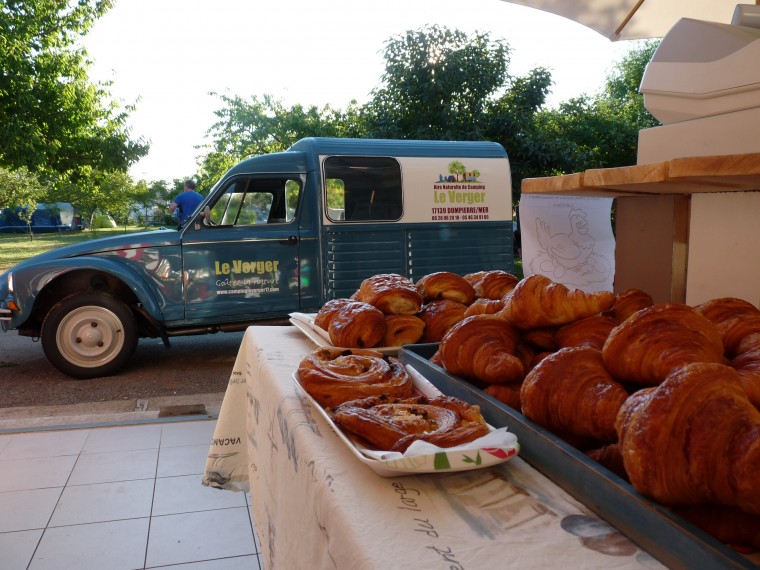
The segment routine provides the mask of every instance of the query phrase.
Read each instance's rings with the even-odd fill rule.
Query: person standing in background
[[[177,195],[169,207],[170,212],[172,213],[179,208],[179,225],[182,226],[187,219],[194,211],[203,199],[203,196],[195,190],[196,186],[193,180],[187,179],[184,183],[184,188],[183,192]]]

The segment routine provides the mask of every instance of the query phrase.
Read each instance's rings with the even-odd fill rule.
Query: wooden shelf
[[[758,191],[760,187],[760,153],[678,158],[663,162],[625,167],[604,169],[590,169],[583,172],[561,176],[525,179],[522,183],[522,192],[528,194],[565,194],[581,196],[628,196]]]

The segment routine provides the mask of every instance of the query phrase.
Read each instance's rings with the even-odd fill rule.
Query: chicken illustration
[[[560,279],[567,271],[580,271],[587,262],[594,248],[594,238],[588,235],[588,224],[585,211],[578,209],[572,209],[569,214],[570,224],[571,229],[570,233],[558,233],[552,234],[550,226],[538,217],[536,221],[536,227],[538,242],[554,264],[554,275]]]

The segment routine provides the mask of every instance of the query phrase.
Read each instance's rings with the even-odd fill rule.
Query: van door
[[[209,207],[208,220],[201,216],[183,232],[183,267],[186,321],[223,322],[228,322],[287,315],[299,308],[299,228],[296,214],[304,180],[296,175],[266,175],[240,175],[227,181]]]

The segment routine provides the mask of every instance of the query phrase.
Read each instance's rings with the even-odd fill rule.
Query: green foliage
[[[208,188],[236,163],[247,157],[283,151],[303,137],[315,136],[348,137],[360,136],[363,132],[359,126],[360,112],[355,103],[351,103],[345,112],[328,106],[322,107],[296,105],[287,109],[282,102],[267,94],[260,98],[254,95],[250,99],[234,96],[212,93],[219,98],[225,106],[215,112],[219,120],[208,130],[212,140],[209,151],[203,160],[199,174],[199,186]]]
[[[111,215],[121,224],[127,221],[131,208],[137,200],[140,187],[135,185],[131,178],[126,172],[117,170],[109,171],[103,171],[87,169],[85,175],[74,180],[67,180],[48,192],[47,197],[48,201],[68,201],[75,205],[85,219],[91,219],[95,213],[99,211]]]
[[[603,91],[595,95],[584,95],[562,103],[555,109],[544,109],[535,116],[534,135],[530,140],[534,153],[541,153],[543,165],[539,162],[534,172],[524,173],[528,176],[543,176],[582,171],[591,168],[609,168],[636,164],[636,155],[639,130],[659,125],[655,118],[645,109],[642,96],[638,90],[645,69],[660,41],[637,42],[608,75]]]
[[[0,167],[0,210],[4,207],[12,208],[16,206],[21,206],[25,207],[25,211],[20,212],[19,216],[27,222],[29,222],[37,204],[42,199],[45,190],[36,177],[32,175],[24,166],[15,170],[10,170]]]
[[[35,0],[31,1],[5,0],[0,6],[0,145],[0,165],[13,169],[24,167],[35,173],[43,173],[54,182],[63,179],[75,180],[86,175],[90,170],[125,170],[136,160],[147,153],[147,145],[130,139],[126,122],[130,108],[120,112],[110,98],[106,85],[94,85],[89,82],[87,72],[90,64],[85,51],[77,45],[79,37],[87,32],[93,23],[112,6],[111,0]]]
[[[367,107],[369,118],[369,135],[381,138],[397,138],[478,140],[482,138],[481,122],[490,100],[506,84],[510,50],[504,40],[491,40],[489,33],[477,33],[470,37],[460,31],[436,26],[429,26],[420,30],[407,32],[388,40],[383,51],[386,62],[381,87],[373,91],[373,99]]]
[[[511,78],[509,90],[489,105],[484,122],[484,138],[501,143],[508,152],[512,174],[513,200],[518,200],[521,180],[527,177],[543,175],[548,167],[547,161],[546,146],[552,144],[553,140],[542,140],[542,132],[537,128],[536,117],[544,105],[552,84],[550,72],[543,68],[535,68],[522,77]]]
[[[361,106],[354,101],[343,111],[327,106],[323,108],[296,106],[290,108],[268,95],[246,99],[236,96],[218,95],[224,106],[216,112],[219,119],[208,132],[212,140],[201,169],[199,186],[208,188],[231,167],[244,157],[285,150],[302,137],[313,136],[416,139],[485,140],[500,142],[507,150],[512,171],[513,199],[518,200],[522,179],[635,164],[638,131],[659,124],[645,109],[638,88],[646,66],[659,41],[638,42],[614,68],[600,93],[582,95],[548,109],[545,104],[553,83],[549,70],[538,67],[521,76],[509,75],[510,48],[504,40],[492,40],[488,33],[467,34],[433,25],[390,38],[384,46],[385,71],[369,102]],[[331,208],[341,208],[342,190],[327,183],[328,202]]]

